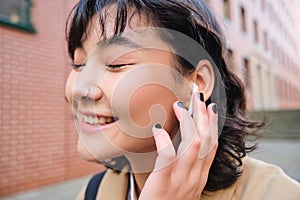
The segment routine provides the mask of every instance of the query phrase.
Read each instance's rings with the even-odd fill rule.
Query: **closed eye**
[[[115,64],[117,65],[114,64],[106,65],[106,69],[107,68],[111,70],[118,69],[124,66],[131,65],[133,65],[133,63],[129,63],[127,64]]]
[[[84,67],[87,65],[85,63],[83,64],[77,64],[79,65],[72,63],[72,68],[75,70],[80,70]]]
[[[119,64],[117,65],[107,65],[107,68],[115,69],[118,68],[125,66],[125,64]]]

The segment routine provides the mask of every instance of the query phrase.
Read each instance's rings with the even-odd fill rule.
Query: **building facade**
[[[77,152],[77,134],[75,130],[70,107],[64,100],[64,87],[68,74],[71,69],[70,61],[67,55],[65,35],[65,25],[68,13],[74,4],[74,0],[29,1],[11,0],[1,0],[0,17],[0,197],[7,196],[20,192],[39,188],[46,185],[56,183],[97,172],[103,169],[100,165],[89,163],[80,158]]]
[[[300,85],[298,81],[300,77],[299,50],[299,23],[297,9],[299,6],[299,1],[293,0],[289,1],[279,0],[214,0],[206,0],[217,16],[225,31],[227,39],[228,56],[230,57],[232,69],[236,72],[246,85],[247,90],[248,108],[254,110],[294,109],[300,107]]]

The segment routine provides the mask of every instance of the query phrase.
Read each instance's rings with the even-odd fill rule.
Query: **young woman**
[[[71,13],[67,33],[68,48],[73,65],[66,87],[66,97],[73,107],[75,123],[79,134],[78,151],[84,159],[105,164],[109,169],[93,178],[78,197],[80,199],[190,199],[300,199],[300,188],[299,183],[286,176],[279,168],[248,157],[246,153],[254,150],[255,146],[246,147],[246,137],[250,135],[255,136],[258,129],[263,127],[264,122],[254,122],[246,118],[244,89],[240,81],[227,66],[223,34],[217,22],[202,0],[80,0]]]

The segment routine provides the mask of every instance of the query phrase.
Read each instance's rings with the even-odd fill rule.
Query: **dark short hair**
[[[75,6],[71,12],[67,24],[66,33],[70,58],[74,59],[74,52],[76,48],[81,47],[87,33],[86,32],[90,21],[95,14],[99,14],[99,26],[104,30],[105,23],[105,19],[100,13],[105,6],[116,5],[116,16],[114,33],[115,35],[123,32],[127,25],[127,21],[133,16],[129,16],[129,8],[136,11],[132,14],[144,17],[155,27],[159,27],[180,32],[191,38],[201,45],[209,54],[216,66],[220,74],[225,90],[227,101],[225,113],[219,113],[224,122],[218,142],[219,142],[217,152],[210,170],[208,180],[205,189],[211,191],[224,188],[234,183],[241,174],[242,159],[249,152],[254,150],[257,145],[246,146],[246,136],[257,136],[257,131],[265,125],[265,121],[252,121],[246,117],[246,103],[244,87],[239,79],[228,67],[228,63],[226,54],[225,41],[221,28],[205,2],[201,0],[99,0],[80,0]],[[181,57],[176,57],[177,60],[182,68],[178,70],[182,73],[189,73],[194,71],[194,66]],[[119,165],[128,165],[127,160],[118,158]],[[176,51],[180,51],[180,46],[176,47],[173,46]],[[162,39],[170,43],[166,37]]]

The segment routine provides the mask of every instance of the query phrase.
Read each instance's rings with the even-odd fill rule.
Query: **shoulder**
[[[236,194],[246,197],[240,199],[284,199],[289,200],[296,199],[300,200],[300,184],[285,174],[282,169],[274,165],[249,157],[245,157],[243,161],[244,162],[242,170],[243,170],[243,174],[236,183]]]
[[[77,194],[76,200],[91,199],[96,199],[97,193],[98,193],[98,189],[103,178],[107,171],[108,170],[105,170],[101,172],[92,176],[89,180],[87,184],[81,191],[78,195]]]
[[[125,199],[126,195],[127,195],[128,183],[128,173],[123,171],[119,172],[109,169],[106,170],[93,176],[89,181],[86,187],[84,187],[80,194],[77,196],[76,200],[93,199],[97,199],[95,200],[102,199]]]
[[[206,192],[202,195],[201,200],[217,200],[215,199],[230,200],[234,199],[237,200],[283,200],[281,199],[290,200],[300,200],[300,184],[288,176],[278,167],[250,157],[246,157],[243,159],[242,174],[235,183],[228,187],[224,189],[213,192]]]
[[[242,168],[243,172],[243,176],[247,177],[247,179],[254,179],[254,180],[258,179],[260,180],[264,178],[264,179],[269,180],[274,180],[274,179],[283,181],[299,187],[299,183],[284,173],[282,169],[279,167],[275,165],[267,163],[263,161],[253,158],[246,156],[243,160],[243,166]]]

